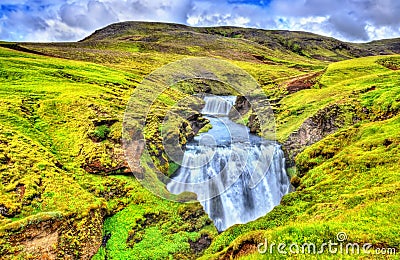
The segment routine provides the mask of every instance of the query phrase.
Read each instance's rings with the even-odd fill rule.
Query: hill
[[[167,46],[169,44],[175,47],[180,46],[185,46],[189,47],[194,46],[211,48],[210,43],[221,37],[235,39],[239,43],[243,41],[265,47],[271,50],[277,50],[286,53],[294,53],[303,56],[323,60],[336,60],[381,54],[390,54],[399,53],[398,40],[386,40],[363,44],[356,44],[343,42],[330,37],[326,37],[311,33],[296,31],[266,30],[232,27],[201,28],[175,24],[126,22],[111,25],[97,31],[80,42],[118,41],[158,43]],[[223,44],[219,49],[222,50],[227,46]]]
[[[374,248],[393,248],[399,250],[399,209],[400,118],[398,114],[400,107],[400,56],[399,39],[385,40],[362,44],[346,43],[330,38],[303,32],[273,31],[230,27],[196,28],[173,24],[128,22],[110,25],[77,43],[0,43],[0,199],[0,259],[31,258],[109,259],[166,258],[187,259],[201,257],[205,259],[234,258],[251,259],[270,255],[258,255],[257,245],[267,240],[272,243],[320,243],[334,240],[338,232],[346,232],[350,243],[371,243]],[[217,231],[199,203],[182,204],[161,199],[143,188],[133,176],[125,160],[121,142],[121,130],[124,111],[130,97],[140,82],[155,69],[183,58],[204,56],[224,59],[250,73],[259,83],[269,98],[275,112],[277,137],[287,153],[288,171],[296,190],[284,197],[281,204],[265,216],[248,224],[236,225],[221,233]],[[187,88],[178,86],[169,91],[153,112],[163,116],[177,97],[192,97]],[[159,130],[160,122],[153,120],[149,125],[148,138],[156,144],[160,141]],[[161,159],[158,166],[169,172],[175,165]],[[318,257],[336,259],[337,255],[326,253]],[[154,153],[152,160],[160,160],[160,155]],[[154,174],[154,169],[147,168],[147,174]],[[198,86],[199,82],[189,82],[190,86]],[[283,257],[274,251],[274,257]]]

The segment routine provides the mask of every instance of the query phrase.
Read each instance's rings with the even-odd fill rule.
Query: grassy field
[[[399,56],[376,56],[352,59],[360,50],[341,51],[330,49],[336,42],[327,40],[326,47],[294,46],[301,35],[296,35],[276,48],[260,43],[260,37],[245,31],[235,34],[230,27],[203,34],[202,29],[188,33],[174,32],[181,41],[173,42],[170,29],[160,27],[156,39],[147,39],[149,29],[124,31],[115,38],[88,39],[80,43],[48,44],[20,44],[42,55],[12,50],[16,46],[1,42],[0,53],[0,231],[0,259],[34,259],[46,255],[51,258],[88,258],[94,254],[94,259],[184,259],[200,257],[204,259],[227,257],[254,259],[271,256],[257,254],[257,244],[267,239],[271,243],[297,243],[312,242],[318,245],[335,239],[337,232],[346,232],[351,243],[371,243],[374,248],[384,247],[399,250],[399,206],[400,172],[399,133],[400,83]],[[164,65],[184,58],[201,56],[221,58],[245,70],[253,76],[273,102],[278,140],[283,143],[311,117],[321,116],[319,112],[337,105],[341,115],[335,122],[337,130],[298,154],[290,173],[297,190],[284,197],[281,204],[264,217],[247,224],[234,226],[219,234],[199,204],[182,204],[161,199],[145,189],[133,176],[126,164],[121,142],[123,115],[129,99],[145,76]],[[153,109],[154,118],[161,118],[179,97],[187,97],[197,90],[190,83],[167,90]],[[156,160],[161,128],[158,119],[150,121],[145,133],[154,146],[152,158],[142,156],[142,162]],[[290,92],[288,87],[294,80],[318,73],[309,87]],[[160,161],[158,167],[170,174],[175,166]],[[338,259],[337,255],[324,254],[310,257]],[[273,42],[281,36],[262,34]],[[144,166],[146,174],[154,176],[154,169]],[[189,39],[194,35],[200,39],[198,45]],[[276,252],[274,258],[285,258]],[[292,258],[303,258],[293,253]],[[159,182],[158,189],[164,189]],[[333,63],[326,61],[343,60]]]
[[[323,242],[335,241],[337,232],[345,232],[348,236],[348,242],[361,244],[370,242],[374,248],[399,248],[399,239],[398,214],[400,206],[399,190],[400,186],[400,155],[399,150],[400,134],[399,129],[400,119],[398,115],[400,98],[400,75],[398,71],[388,69],[380,65],[382,57],[369,57],[331,64],[321,79],[319,88],[301,91],[283,98],[281,103],[285,105],[283,109],[303,110],[301,117],[292,115],[284,119],[290,124],[290,129],[286,129],[288,123],[278,127],[278,135],[283,139],[292,131],[299,127],[304,120],[323,107],[331,103],[350,104],[354,105],[354,111],[349,111],[350,117],[357,114],[357,106],[363,107],[366,114],[357,124],[344,127],[304,150],[296,157],[297,177],[300,183],[296,191],[285,196],[279,206],[265,216],[251,223],[235,226],[218,236],[207,251],[203,259],[216,258],[222,256],[251,254],[255,257],[262,257],[257,251],[256,245],[266,239],[271,243],[281,243],[292,244],[315,243],[319,249]],[[323,259],[329,258],[337,259],[338,255],[326,253],[316,258]],[[274,256],[278,258],[287,258],[279,254],[275,249]],[[294,254],[289,256],[296,259],[300,256]],[[355,256],[341,255],[350,259]],[[305,110],[303,104],[308,104]]]
[[[188,239],[200,237],[200,233],[193,232],[211,224],[209,219],[200,211],[199,216],[203,218],[191,224],[197,228],[192,229],[190,220],[186,222],[186,226],[179,222],[177,210],[187,212],[192,206],[173,203],[158,198],[148,192],[128,173],[129,177],[122,176],[124,168],[118,167],[124,159],[120,141],[123,114],[127,101],[135,86],[135,82],[140,78],[136,75],[89,63],[50,58],[1,49],[1,126],[0,139],[2,180],[0,190],[2,215],[0,219],[2,234],[0,251],[3,255],[20,251],[8,238],[10,234],[22,232],[36,222],[49,221],[70,222],[60,231],[58,256],[83,254],[84,244],[91,241],[91,236],[99,238],[101,243],[102,222],[94,223],[93,213],[97,213],[100,220],[106,215],[112,215],[126,207],[138,212],[134,215],[123,215],[132,226],[136,221],[147,219],[143,216],[168,212],[171,216],[165,216],[167,233],[180,232],[169,243],[172,249],[165,251],[167,255],[178,251],[184,254],[184,250],[189,248]],[[89,165],[100,165],[96,168],[91,167],[91,175],[85,169]],[[120,226],[114,223],[108,228],[117,228],[116,232],[120,233]],[[111,253],[113,249],[112,243],[118,238],[114,235],[110,241]],[[163,252],[165,248],[156,249],[148,254]],[[178,238],[182,245],[174,249]],[[216,230],[208,227],[209,231],[210,235]],[[92,224],[93,232],[87,232]],[[144,242],[152,238],[143,237]],[[20,255],[28,258],[29,253]]]

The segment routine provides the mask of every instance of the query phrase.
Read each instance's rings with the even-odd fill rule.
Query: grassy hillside
[[[259,258],[257,244],[266,238],[271,242],[313,242],[320,244],[334,238],[338,232],[347,232],[349,242],[372,243],[374,247],[391,247],[400,250],[398,225],[400,177],[399,130],[400,91],[399,56],[376,56],[352,59],[359,56],[399,52],[395,40],[356,45],[306,33],[230,28],[192,28],[184,26],[147,23],[123,23],[110,26],[77,43],[31,44],[0,43],[0,176],[0,258],[64,258],[125,259],[161,259],[170,258],[183,259],[201,257],[205,259],[230,257],[248,259]],[[271,100],[276,116],[278,140],[290,149],[294,145],[299,151],[292,155],[294,163],[289,172],[297,189],[283,198],[282,204],[265,216],[248,224],[235,226],[219,234],[199,204],[180,204],[157,197],[142,187],[134,177],[125,160],[121,142],[122,119],[128,100],[138,83],[153,70],[179,59],[200,56],[222,58],[250,73],[259,83]],[[191,94],[183,85],[165,93],[165,99],[158,102],[157,113],[164,114],[176,97]],[[160,141],[158,123],[150,131],[150,139]],[[322,259],[329,257],[336,259],[338,255],[322,255]],[[154,173],[154,169],[146,167],[146,173]]]
[[[299,107],[306,102],[311,108],[303,110],[306,118],[319,109],[332,103],[353,107],[344,115],[348,117],[357,116],[358,110],[366,114],[356,124],[344,127],[304,150],[296,157],[297,172],[291,181],[296,180],[297,190],[283,197],[282,204],[265,216],[249,224],[234,226],[216,238],[206,253],[205,259],[227,256],[241,256],[250,254],[254,257],[260,257],[256,246],[267,238],[270,243],[281,243],[292,244],[315,243],[319,247],[323,242],[334,241],[337,233],[345,231],[348,236],[348,242],[361,244],[370,242],[374,248],[384,247],[399,248],[399,225],[398,215],[400,204],[399,194],[400,160],[399,146],[400,136],[399,130],[400,119],[398,115],[400,98],[399,72],[379,65],[381,61],[389,58],[371,57],[340,62],[330,65],[319,82],[325,86],[320,89],[305,90],[284,98],[281,102],[286,105]],[[322,259],[330,258],[337,259],[337,255],[324,254],[318,257]],[[297,115],[287,122],[302,120]],[[274,250],[275,257],[286,258]],[[280,135],[285,137],[285,130]],[[298,258],[295,254],[290,257]],[[346,256],[350,259],[355,256]],[[364,108],[359,110],[357,106]]]
[[[127,168],[120,142],[122,118],[126,103],[138,79],[136,75],[93,64],[38,56],[1,49],[1,130],[0,134],[1,164],[1,177],[0,255],[11,257],[19,253],[20,257],[37,257],[45,252],[51,257],[87,257],[94,254],[102,243],[103,218],[127,208],[122,214],[114,216],[118,222],[106,222],[104,232],[114,231],[109,243],[111,252],[119,252],[120,242],[117,236],[124,237],[123,241],[139,239],[137,235],[129,235],[142,225],[148,225],[148,231],[158,235],[164,247],[147,249],[148,253],[162,257],[178,252],[183,255],[191,253],[188,241],[199,239],[202,235],[212,237],[216,229],[209,226],[211,222],[198,205],[172,203],[156,197],[141,187]],[[146,237],[146,229],[141,228],[143,243],[149,244],[157,238],[152,236]],[[126,251],[131,255],[136,255],[144,249],[140,247]],[[162,234],[153,229],[162,224],[164,225]],[[199,219],[187,219],[191,213]],[[48,244],[42,237],[52,237]],[[165,236],[171,236],[170,242],[166,241]]]
[[[383,53],[388,54],[399,53],[399,49],[397,45],[398,41],[394,40],[377,41],[366,44],[357,44],[342,42],[333,38],[321,36],[316,34],[298,31],[266,30],[223,26],[225,27],[196,28],[178,24],[143,23],[137,22],[125,22],[111,25],[97,31],[88,37],[82,40],[82,42],[108,42],[112,40],[133,44],[146,48],[145,46],[151,46],[160,50],[170,48],[183,49],[186,45],[188,50],[197,53],[211,52],[216,49],[222,49],[227,46],[226,42],[234,42],[237,46],[250,44],[256,48],[264,47],[275,51],[272,59],[276,58],[276,55],[288,54],[292,55],[295,54],[300,56],[323,60],[333,61],[347,59],[353,57],[369,56]],[[255,58],[266,60],[270,60],[264,54]],[[229,46],[230,52],[233,46]]]

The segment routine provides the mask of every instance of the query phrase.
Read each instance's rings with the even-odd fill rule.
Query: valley
[[[266,239],[271,243],[321,243],[335,239],[338,232],[345,232],[350,243],[371,243],[373,248],[393,248],[399,251],[400,173],[400,55],[399,38],[365,43],[346,43],[335,39],[304,32],[274,31],[230,27],[196,28],[176,24],[124,22],[101,29],[79,42],[53,43],[0,43],[0,259],[7,259],[196,259],[256,259],[260,257],[283,258],[276,252],[272,255],[260,255],[256,247]],[[268,213],[250,222],[227,227],[221,233],[199,203],[180,203],[157,196],[144,187],[136,178],[138,172],[154,178],[157,169],[166,176],[171,176],[178,168],[169,160],[163,148],[162,119],[179,100],[186,100],[180,107],[192,116],[183,120],[185,126],[169,125],[184,146],[210,125],[198,112],[205,103],[193,94],[206,93],[220,96],[237,95],[222,84],[200,79],[178,83],[165,90],[162,97],[152,106],[143,134],[147,140],[148,154],[139,154],[134,168],[127,163],[123,145],[123,123],[127,105],[141,83],[154,71],[175,61],[202,57],[223,60],[243,70],[252,76],[266,95],[275,119],[275,139],[282,147],[286,163],[286,171],[295,190],[282,197],[281,203]],[[238,97],[235,104],[242,112],[243,122],[253,133],[265,138],[252,110]],[[141,87],[142,100],[137,100],[131,114],[142,115],[144,100],[153,98],[154,90]],[[161,194],[169,192],[157,180],[152,185]],[[310,258],[337,259],[337,255],[325,253]],[[193,200],[193,194],[183,194],[182,201]],[[300,255],[292,254],[285,256],[297,260]],[[353,255],[342,255],[351,260]],[[360,256],[370,258],[369,253]]]

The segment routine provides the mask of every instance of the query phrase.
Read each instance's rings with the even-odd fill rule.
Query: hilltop
[[[133,43],[138,42],[157,43],[164,46],[185,46],[189,48],[195,46],[211,47],[209,43],[221,37],[234,39],[238,42],[246,42],[259,47],[262,46],[275,51],[280,51],[286,53],[290,52],[304,56],[324,60],[334,60],[383,54],[394,54],[400,52],[399,39],[375,41],[370,43],[358,44],[343,42],[336,39],[319,35],[312,33],[297,31],[252,29],[226,26],[220,27],[192,27],[176,24],[147,23],[133,22],[124,22],[110,25],[95,32],[80,42],[108,42],[112,41],[127,42]],[[223,44],[218,50],[222,50],[227,46]]]
[[[294,243],[330,241],[339,232],[346,232],[350,243],[370,243],[375,247],[389,247],[399,250],[400,174],[399,168],[400,86],[400,38],[366,43],[348,43],[306,32],[274,31],[232,27],[196,28],[174,24],[127,22],[111,25],[97,31],[80,42],[60,43],[0,43],[0,248],[0,258],[38,258],[105,259],[166,258],[187,259],[201,257],[205,259],[234,257],[246,259],[258,257],[257,244],[265,241]],[[245,70],[255,78],[267,95],[275,113],[277,138],[286,152],[288,173],[296,190],[283,198],[281,205],[260,219],[244,225],[236,225],[221,233],[217,231],[199,203],[183,204],[164,200],[145,190],[134,177],[125,160],[121,142],[123,115],[129,99],[137,86],[150,73],[161,66],[189,57],[210,57],[223,59]],[[170,88],[157,105],[146,132],[151,154],[137,159],[146,162],[151,159],[168,175],[177,167],[166,159],[158,145],[162,143],[160,119],[178,99],[186,97],[191,103],[183,107],[195,115],[192,94],[205,88],[216,94],[230,93],[221,86],[208,82],[190,82]],[[177,129],[184,140],[196,133],[193,128]],[[253,123],[251,111],[247,111],[244,117],[250,127]],[[146,174],[154,176],[154,169],[145,166]],[[324,254],[320,257],[336,259],[337,255]],[[164,189],[159,182],[156,187]],[[139,99],[137,109],[141,109]]]

